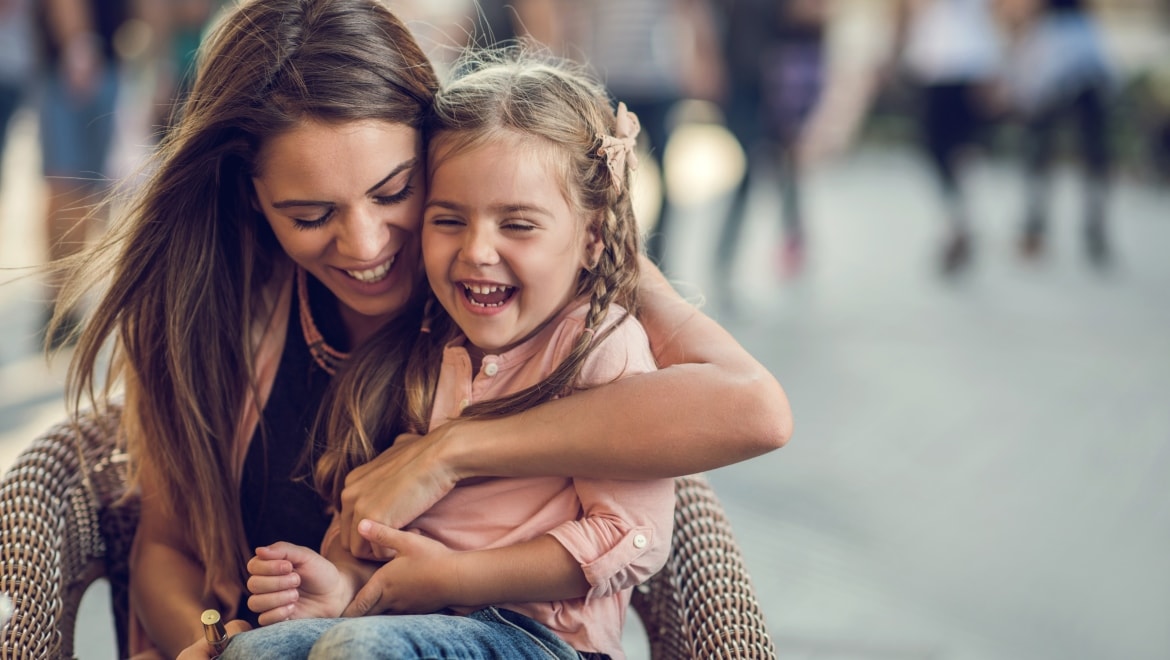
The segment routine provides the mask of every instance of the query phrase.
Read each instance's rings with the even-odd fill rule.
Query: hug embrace
[[[407,28],[378,0],[244,0],[222,16],[204,43],[186,106],[108,234],[87,253],[63,293],[63,311],[106,275],[75,352],[68,386],[72,405],[121,403],[121,429],[142,507],[131,556],[132,649],[141,657],[210,657],[199,616],[209,606],[222,611],[232,638],[222,657],[493,657],[622,657],[621,627],[631,590],[661,567],[669,550],[675,478],[757,456],[783,445],[792,433],[789,406],[780,384],[723,329],[677,295],[642,253],[629,193],[639,121],[578,68],[517,49],[471,55],[443,86]]]

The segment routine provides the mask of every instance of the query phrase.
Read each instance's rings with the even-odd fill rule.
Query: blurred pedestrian
[[[942,195],[949,228],[941,256],[941,269],[944,274],[956,274],[969,263],[972,248],[970,210],[963,191],[964,160],[968,152],[977,145],[993,113],[993,97],[1002,64],[1003,39],[995,19],[991,0],[898,0],[895,25],[893,69],[900,71],[918,92],[917,108],[922,144],[928,156]]]
[[[1009,101],[1024,121],[1027,204],[1019,242],[1021,253],[1028,258],[1037,257],[1044,251],[1048,231],[1051,176],[1058,132],[1065,125],[1075,125],[1080,160],[1084,168],[1083,236],[1086,253],[1091,263],[1102,267],[1109,262],[1111,254],[1106,227],[1111,158],[1109,143],[1109,106],[1113,77],[1095,20],[1082,0],[1038,0],[1031,14],[1013,16],[1015,26],[1006,81]]]
[[[472,27],[469,33],[469,43],[479,48],[489,48],[509,45],[523,38],[528,38],[548,48],[554,52],[559,52],[563,46],[563,20],[559,14],[558,0],[476,0],[470,4]]]
[[[117,31],[130,16],[129,0],[44,0],[35,4],[45,63],[40,100],[40,131],[42,165],[47,184],[46,225],[49,258],[53,263],[77,253],[83,246],[91,224],[92,207],[107,187],[106,168],[115,129],[115,111],[119,82],[119,60],[115,45]],[[70,315],[46,341],[53,348],[70,339],[79,320]],[[50,295],[44,314],[44,328],[48,324],[60,285],[60,274],[53,272],[49,280]]]
[[[784,235],[777,259],[782,273],[793,277],[802,271],[805,259],[805,233],[800,181],[802,166],[798,146],[810,115],[821,98],[825,82],[825,36],[830,0],[717,0],[723,16],[721,40],[729,87],[725,103],[726,124],[746,154],[748,167],[735,192],[720,235],[716,255],[717,273],[726,280],[737,251],[749,190],[762,171],[777,177],[782,198],[781,219]]]
[[[639,118],[651,154],[659,166],[659,208],[657,221],[647,235],[647,255],[665,271],[664,261],[669,241],[672,211],[666,183],[667,167],[663,155],[673,128],[671,112],[680,101],[689,98],[713,100],[718,96],[720,65],[712,11],[707,0],[580,0],[565,4],[567,35],[566,52],[593,67],[614,97],[622,99]],[[649,218],[640,218],[645,228]]]
[[[31,0],[0,0],[0,164],[6,149],[8,129],[13,117],[26,101],[36,65],[34,35],[32,25]]]
[[[144,18],[152,28],[156,42],[157,74],[155,97],[156,110],[152,124],[164,135],[176,123],[193,80],[197,52],[206,28],[226,0],[137,0],[140,12],[150,12]]]

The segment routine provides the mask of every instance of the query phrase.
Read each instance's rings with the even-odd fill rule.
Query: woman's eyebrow
[[[417,156],[400,164],[396,167],[381,180],[366,191],[366,194],[372,194],[387,182],[402,172],[414,168],[418,162]]]
[[[387,182],[402,172],[414,168],[418,162],[418,158],[415,157],[398,165],[383,178],[367,190],[365,194],[369,195],[374,193]],[[333,202],[313,200],[293,200],[284,200],[272,203],[271,206],[276,209],[283,209],[293,207],[316,206],[328,206]]]

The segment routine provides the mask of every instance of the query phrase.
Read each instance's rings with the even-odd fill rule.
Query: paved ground
[[[775,278],[771,261],[778,201],[775,191],[758,189],[734,279],[735,300],[719,299],[708,252],[722,207],[718,197],[690,208],[671,246],[671,271],[685,292],[709,294],[708,308],[779,377],[791,396],[798,430],[787,449],[711,474],[728,509],[783,657],[825,660],[981,660],[1154,659],[1170,657],[1170,503],[1164,476],[1170,471],[1170,221],[1168,192],[1130,181],[1119,183],[1113,202],[1119,263],[1106,274],[1087,267],[1077,240],[1075,178],[1066,172],[1056,189],[1060,221],[1049,257],[1037,264],[1020,263],[1012,249],[1021,191],[1018,170],[1009,163],[983,163],[970,182],[980,226],[975,268],[963,279],[945,283],[934,274],[935,247],[941,236],[933,190],[916,154],[897,148],[867,148],[819,168],[808,183],[811,257],[805,278],[787,282]],[[59,417],[62,364],[47,365],[33,350],[39,287],[29,278],[0,285],[0,468],[37,432]],[[8,160],[0,221],[0,267],[27,265],[39,260],[35,186],[11,166],[29,162],[19,140]],[[88,598],[79,633],[81,658],[111,658],[100,591]]]

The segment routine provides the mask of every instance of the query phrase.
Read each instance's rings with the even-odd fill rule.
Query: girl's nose
[[[461,252],[463,260],[474,265],[490,265],[498,262],[498,254],[495,249],[493,232],[471,226],[465,233],[464,244]]]

